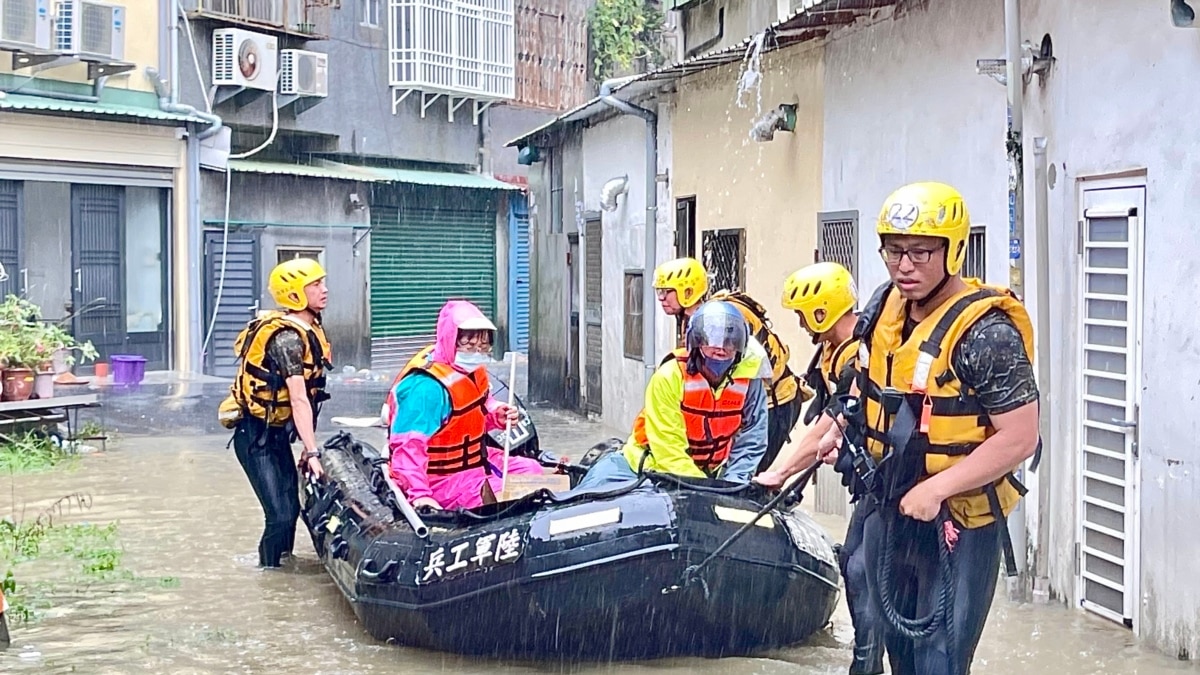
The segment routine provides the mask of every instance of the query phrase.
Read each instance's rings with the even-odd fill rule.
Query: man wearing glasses
[[[842,433],[861,441],[878,469],[868,500],[875,508],[863,521],[868,584],[887,621],[885,642],[893,674],[956,675],[968,672],[992,602],[1002,552],[1009,576],[1017,574],[1005,520],[1025,491],[1011,472],[1035,453],[1038,442],[1038,392],[1032,367],[1033,331],[1027,311],[1009,290],[961,277],[971,220],[961,194],[946,184],[929,182],[907,185],[887,198],[876,225],[890,281],[878,290],[863,311],[854,334],[861,339],[857,380],[851,392],[862,399],[861,415],[832,426],[817,451],[842,473],[852,472],[850,447],[842,447]]]

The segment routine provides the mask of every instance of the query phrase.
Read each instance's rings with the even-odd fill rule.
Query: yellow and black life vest
[[[859,385],[864,398],[868,449],[877,461],[895,448],[888,434],[901,402],[909,405],[916,423],[904,451],[924,454],[924,477],[936,474],[959,462],[995,432],[973,391],[965,388],[953,371],[951,361],[957,345],[969,328],[991,310],[1004,310],[1020,333],[1031,362],[1034,354],[1032,323],[1025,308],[1008,289],[965,279],[968,287],[944,303],[918,324],[906,341],[903,337],[908,304],[899,293],[886,291],[880,307],[860,325],[874,326],[858,333],[863,337],[859,352]],[[993,484],[952,497],[946,502],[953,517],[966,528],[979,528],[1009,514],[1025,491],[1011,473]]]
[[[729,380],[717,395],[704,375],[687,373],[688,350],[680,348],[674,351],[671,356],[677,363],[681,371],[683,383],[683,394],[680,405],[685,424],[689,455],[698,468],[712,476],[728,458],[734,439],[741,427],[744,406],[750,383],[750,379],[736,378]],[[644,448],[649,448],[649,441],[645,429],[645,414],[643,410],[634,421],[633,442]]]
[[[801,402],[811,399],[814,393],[807,387],[802,385],[800,379],[791,370],[788,364],[790,353],[789,349],[772,329],[764,307],[744,292],[718,291],[710,299],[728,302],[738,309],[747,322],[750,334],[765,348],[772,368],[772,376],[771,383],[767,391],[769,408],[785,404],[800,396]]]
[[[239,333],[233,345],[240,361],[239,371],[231,387],[231,397],[241,414],[263,421],[269,426],[285,426],[291,419],[290,396],[283,376],[267,352],[270,341],[281,329],[293,329],[300,333],[303,346],[303,377],[310,402],[316,414],[321,403],[330,397],[325,392],[326,380],[325,373],[331,366],[331,347],[320,324],[309,325],[294,314],[276,311],[253,320]]]
[[[853,368],[857,357],[859,340],[852,336],[835,347],[829,342],[823,342],[814,354],[804,377],[805,384],[814,391],[815,395],[804,416],[804,424],[811,424],[831,402],[848,367]]]

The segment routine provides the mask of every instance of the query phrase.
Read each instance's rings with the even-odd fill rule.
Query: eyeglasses
[[[894,265],[899,263],[906,254],[912,264],[917,265],[928,263],[933,255],[941,247],[932,249],[918,248],[902,248],[896,247],[882,246],[879,251],[885,263]]]
[[[491,343],[485,342],[475,342],[461,341],[457,343],[457,350],[470,353],[489,353],[492,351],[492,347]]]
[[[666,289],[658,288],[660,289],[655,289],[655,293],[658,300],[662,300],[666,299],[668,295],[674,292],[674,289]]]

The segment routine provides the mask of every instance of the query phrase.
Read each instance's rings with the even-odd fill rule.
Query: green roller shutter
[[[495,249],[496,211],[481,208],[469,209],[451,200],[439,200],[433,203],[448,203],[446,208],[429,208],[430,200],[423,200],[423,206],[402,208],[378,206],[372,208],[370,308],[371,318],[372,368],[386,368],[401,365],[417,351],[432,342],[439,311],[448,299],[466,299],[478,305],[485,315],[495,320],[496,253]]]

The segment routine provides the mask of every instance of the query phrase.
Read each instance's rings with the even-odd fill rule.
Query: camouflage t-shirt
[[[268,342],[267,349],[267,354],[274,365],[274,371],[286,378],[293,376],[303,376],[304,372],[303,361],[304,347],[301,334],[297,330],[289,328],[282,328],[275,333]]]

